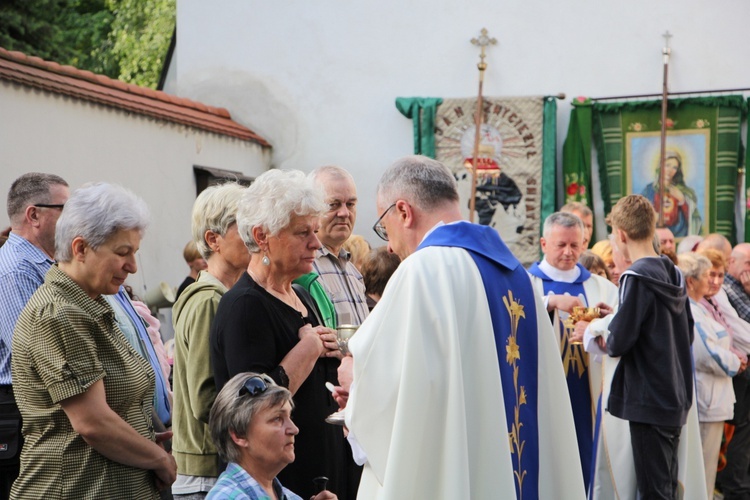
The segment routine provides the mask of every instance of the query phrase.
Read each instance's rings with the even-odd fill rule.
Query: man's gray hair
[[[257,254],[260,250],[252,235],[253,227],[260,227],[269,235],[274,236],[289,225],[293,213],[299,216],[321,216],[326,208],[323,192],[299,170],[282,170],[275,169],[262,173],[245,191],[238,206],[237,221],[239,233],[249,251]]]
[[[86,185],[74,191],[68,200],[57,222],[55,236],[55,258],[61,262],[70,262],[72,258],[72,242],[77,237],[82,237],[92,249],[97,249],[119,230],[138,230],[142,235],[149,222],[149,210],[144,201],[132,192],[121,186],[105,183],[95,183]]]
[[[19,223],[22,216],[29,205],[50,203],[50,190],[52,186],[59,185],[68,187],[68,183],[62,177],[52,174],[33,172],[23,175],[15,180],[12,184],[7,197],[7,205],[8,217],[12,223]]]
[[[291,393],[285,388],[277,385],[267,376],[249,372],[244,372],[236,375],[226,383],[217,396],[210,411],[209,418],[209,431],[220,458],[227,463],[231,462],[240,463],[241,453],[239,447],[235,444],[230,433],[234,433],[237,437],[250,438],[245,435],[253,417],[265,408],[274,408],[283,406],[287,402],[294,406]],[[254,396],[248,395],[239,395],[240,390],[248,379],[254,377],[261,377],[267,385],[267,391]]]
[[[414,155],[401,158],[392,164],[383,174],[377,188],[378,200],[389,205],[399,199],[403,199],[425,211],[436,208],[447,202],[458,202],[459,199],[455,177],[450,170],[438,161],[424,156]]]
[[[689,253],[683,253],[678,255],[678,267],[682,272],[686,279],[688,278],[699,279],[707,271],[712,268],[711,262],[707,257],[691,252]]]
[[[221,236],[225,237],[230,226],[236,222],[239,202],[246,188],[235,182],[230,182],[224,184],[211,186],[202,191],[195,201],[192,210],[192,234],[198,250],[204,259],[209,259],[213,252],[205,240],[206,231],[211,231]]]
[[[578,212],[584,216],[594,216],[592,211],[586,204],[577,201],[573,201],[565,204],[560,208],[560,212],[574,213]]]
[[[559,226],[567,228],[579,227],[583,233],[585,228],[581,219],[576,215],[572,213],[559,211],[548,216],[545,220],[543,226],[543,237],[548,238],[552,230],[553,226]]]

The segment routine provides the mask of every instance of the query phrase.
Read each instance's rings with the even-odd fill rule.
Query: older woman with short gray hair
[[[294,398],[296,422],[300,429],[295,462],[284,469],[278,477],[291,489],[307,499],[314,494],[313,478],[320,476],[330,477],[331,491],[345,492],[347,477],[344,455],[345,445],[341,428],[324,423],[325,418],[339,408],[325,388],[326,381],[337,385],[337,370],[340,357],[335,332],[323,326],[317,306],[305,289],[292,286],[293,279],[312,271],[316,251],[322,246],[316,236],[320,215],[325,208],[322,192],[300,171],[270,170],[259,176],[246,191],[239,205],[237,220],[240,235],[254,256],[247,271],[221,299],[211,330],[211,359],[217,388],[221,389],[235,374],[245,372],[267,373],[278,385],[289,389]]]
[[[43,284],[32,297],[19,317],[14,334],[12,366],[14,388],[23,419],[26,444],[21,454],[21,472],[12,489],[12,498],[158,498],[158,489],[168,487],[176,477],[175,461],[157,442],[168,438],[171,433],[155,434],[152,420],[155,376],[149,361],[135,353],[115,321],[114,313],[102,295],[116,294],[127,276],[137,270],[135,255],[148,220],[148,209],[140,198],[121,187],[103,183],[86,186],[74,192],[67,202],[56,226],[56,253],[59,263],[50,269]]]
[[[244,498],[286,498],[290,500],[302,500],[299,496],[283,486],[276,475],[295,459],[295,438],[300,431],[290,417],[294,406],[291,393],[286,389],[277,385],[268,376],[254,373],[241,373],[234,376],[219,393],[210,414],[211,437],[216,445],[220,456],[228,465],[209,494],[207,499]],[[315,495],[314,500],[337,499],[335,495],[327,490]]]
[[[731,350],[731,339],[724,326],[715,320],[701,301],[710,291],[710,283],[709,272],[712,267],[711,261],[704,256],[693,253],[683,253],[678,256],[678,266],[685,277],[691,312],[695,323],[693,346],[698,414],[705,469],[707,497],[712,499],[722,436],[725,421],[733,417],[735,397],[731,378],[744,368],[740,357]]]

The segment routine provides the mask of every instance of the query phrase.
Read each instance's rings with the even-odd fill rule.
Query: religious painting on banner
[[[741,165],[740,153],[741,149],[740,130],[745,104],[744,100],[736,96],[670,100],[666,123],[666,139],[664,173],[661,172],[661,101],[614,103],[594,103],[594,134],[599,158],[601,179],[607,179],[606,186],[609,196],[604,196],[606,213],[619,198],[628,194],[642,194],[650,200],[659,215],[662,226],[671,229],[677,239],[690,235],[702,235],[718,231],[734,241],[736,231],[734,216],[738,170]]]
[[[513,253],[525,266],[537,260],[539,255],[539,231],[541,216],[542,188],[544,99],[540,97],[510,98],[489,98],[483,100],[484,114],[480,132],[475,203],[475,222],[495,228]],[[435,157],[451,169],[457,179],[464,218],[469,218],[469,201],[471,194],[473,155],[476,127],[474,121],[477,98],[463,99],[444,99],[437,109],[434,122],[435,138]]]

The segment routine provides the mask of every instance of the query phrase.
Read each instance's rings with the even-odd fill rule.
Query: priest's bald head
[[[389,251],[398,255],[402,260],[415,251],[427,232],[441,222],[446,223],[454,222],[462,219],[459,206],[459,198],[455,178],[449,169],[439,162],[424,156],[408,156],[398,160],[385,171],[377,187],[377,209],[381,216],[373,228],[380,237],[388,242]]]

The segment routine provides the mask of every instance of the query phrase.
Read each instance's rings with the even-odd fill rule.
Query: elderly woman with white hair
[[[247,271],[221,299],[211,331],[211,360],[218,390],[237,373],[248,372],[266,373],[280,386],[288,388],[293,395],[296,408],[295,421],[300,430],[295,462],[284,469],[278,478],[291,489],[307,499],[314,494],[313,478],[320,476],[330,477],[331,491],[345,492],[346,482],[343,429],[324,423],[326,417],[339,408],[325,387],[326,381],[337,385],[337,369],[340,357],[335,332],[323,326],[317,306],[303,288],[291,285],[294,279],[312,271],[316,251],[322,246],[316,236],[320,215],[325,208],[322,194],[301,171],[270,170],[259,176],[242,197],[237,218],[240,235],[253,256]]]
[[[124,188],[107,184],[94,184],[79,189],[71,195],[57,223],[55,243],[57,263],[48,271],[44,283],[31,298],[18,319],[13,339],[12,371],[16,396],[23,419],[23,431],[26,442],[21,455],[21,472],[12,489],[11,498],[102,498],[143,499],[159,497],[158,489],[168,487],[176,477],[176,465],[173,458],[158,443],[170,437],[171,433],[155,434],[152,419],[155,375],[148,360],[136,353],[116,323],[113,311],[102,296],[117,293],[127,276],[137,270],[135,255],[148,220],[148,209],[142,200]]]
[[[283,486],[276,475],[295,459],[295,441],[299,431],[291,417],[294,406],[291,393],[286,389],[277,385],[267,376],[254,373],[241,373],[234,376],[221,390],[210,413],[210,433],[221,457],[228,465],[209,494],[207,499],[253,499],[272,498],[292,500],[303,500],[298,495]],[[336,495],[329,491],[324,490],[315,495],[311,500],[336,500]]]
[[[210,410],[217,393],[210,358],[209,332],[221,297],[233,286],[246,270],[250,260],[250,255],[239,234],[236,221],[238,204],[246,188],[236,183],[227,183],[206,188],[196,199],[192,211],[192,234],[198,250],[207,263],[207,268],[198,274],[197,281],[187,286],[173,306],[173,320],[175,332],[174,371],[175,398],[173,424],[173,453],[177,462],[179,473],[171,491],[175,498],[201,498],[210,490],[220,472],[219,461],[216,448],[209,437],[208,422]]]
[[[738,373],[742,364],[740,357],[731,350],[731,339],[724,327],[712,317],[701,301],[709,292],[711,287],[709,275],[712,265],[708,258],[694,253],[687,253],[678,255],[678,266],[685,276],[691,311],[695,324],[693,347],[696,377],[697,406],[704,460],[708,499],[713,497],[714,485],[716,476],[719,453],[724,427],[724,421],[732,419],[735,397],[731,378]]]

